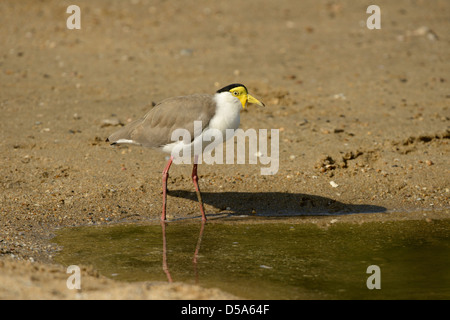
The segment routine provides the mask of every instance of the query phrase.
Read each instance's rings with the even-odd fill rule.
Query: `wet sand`
[[[161,173],[166,161],[165,154],[137,147],[114,148],[103,142],[114,130],[146,113],[153,103],[172,96],[196,93],[212,93],[229,83],[240,82],[247,86],[251,94],[265,103],[267,108],[251,106],[241,114],[241,129],[279,129],[279,170],[276,175],[262,176],[259,170],[265,165],[203,165],[199,166],[200,182],[207,215],[265,215],[278,216],[301,214],[307,222],[327,223],[337,217],[319,216],[323,213],[337,214],[339,220],[360,223],[377,220],[448,218],[450,187],[448,159],[450,131],[448,39],[450,4],[446,1],[378,1],[381,11],[381,31],[366,28],[366,6],[349,1],[231,2],[212,4],[206,1],[183,1],[183,7],[171,2],[131,1],[78,1],[81,11],[81,30],[67,30],[66,25],[68,1],[49,1],[44,4],[31,1],[1,1],[0,8],[2,15],[0,69],[1,150],[0,181],[0,274],[10,282],[0,281],[0,298],[105,298],[118,286],[138,287],[145,291],[135,298],[154,297],[151,285],[117,283],[88,272],[98,286],[89,296],[67,293],[65,268],[54,264],[53,257],[60,249],[51,240],[56,229],[73,226],[126,223],[145,223],[157,221],[161,208]],[[168,215],[169,219],[198,217],[199,213],[189,165],[172,166],[169,184]],[[160,297],[180,298],[168,284],[160,288]],[[193,295],[185,298],[205,298],[202,288],[196,288]],[[134,297],[116,294],[110,298]]]

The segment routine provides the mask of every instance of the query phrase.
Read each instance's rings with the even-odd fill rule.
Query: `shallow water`
[[[264,223],[248,223],[230,222],[225,219],[224,223],[209,222],[202,226],[201,222],[181,221],[167,223],[163,229],[161,225],[118,225],[114,226],[69,228],[60,231],[54,241],[64,247],[55,260],[64,265],[91,265],[103,275],[119,280],[132,281],[179,281],[218,288],[243,298],[254,299],[450,299],[450,220],[422,221],[373,222],[360,224],[336,223],[325,229],[311,223],[299,223],[295,221],[271,220]],[[367,272],[367,268],[372,265],[379,266],[381,289],[368,289],[366,281],[372,274]]]

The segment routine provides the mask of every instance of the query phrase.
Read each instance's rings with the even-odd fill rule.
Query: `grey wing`
[[[192,141],[194,138],[194,121],[202,121],[202,130],[208,126],[210,120],[215,113],[216,107],[212,95],[192,95],[170,98],[162,101],[153,108],[142,118],[134,121],[111,135],[108,140],[113,143],[128,140],[133,143],[139,144],[145,147],[158,148],[172,142],[171,136],[173,131],[177,129],[186,129],[190,134]]]

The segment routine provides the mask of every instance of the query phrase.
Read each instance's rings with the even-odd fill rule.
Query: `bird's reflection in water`
[[[161,222],[163,241],[163,259],[162,266],[163,270],[167,277],[169,283],[173,282],[173,280],[169,270],[169,267],[167,261],[167,248],[166,227],[166,223],[168,222],[162,221]],[[198,269],[197,264],[198,256],[200,248],[206,221],[202,220],[201,222],[201,226],[196,246],[194,253],[193,261],[193,265],[195,277],[195,283],[198,283]]]

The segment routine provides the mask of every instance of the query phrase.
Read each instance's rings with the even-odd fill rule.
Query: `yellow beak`
[[[247,96],[247,103],[255,104],[261,107],[265,107],[264,103],[261,102],[249,94]],[[246,103],[243,107],[245,108],[246,107]]]

